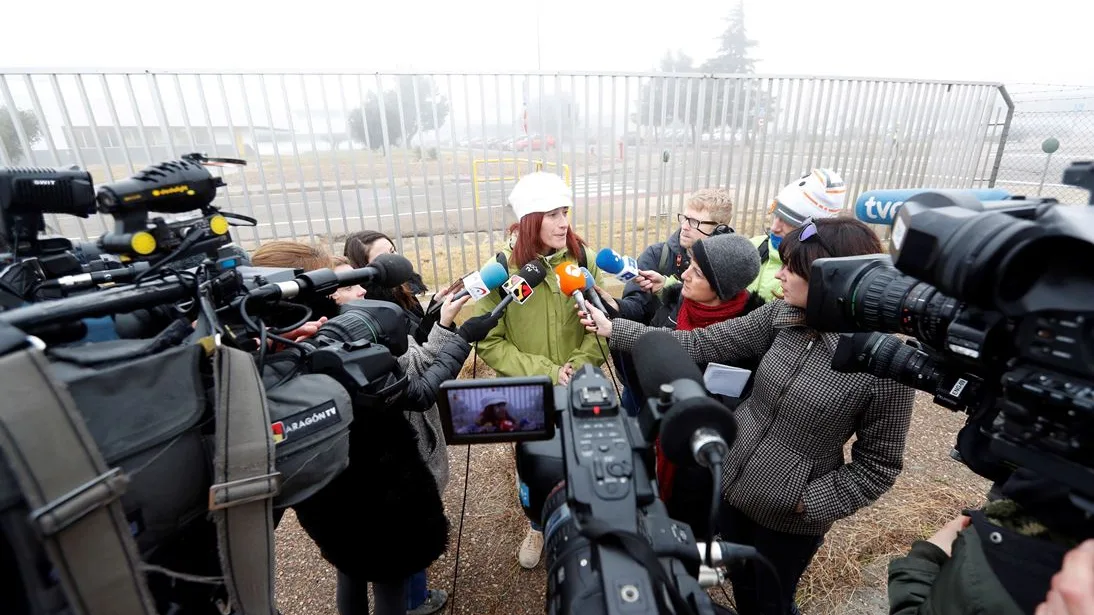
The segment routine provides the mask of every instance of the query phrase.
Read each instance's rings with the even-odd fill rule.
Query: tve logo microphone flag
[[[907,199],[931,189],[893,189],[891,190],[874,190],[865,192],[858,197],[855,206],[856,219],[869,224],[891,225],[897,213]],[[964,191],[982,201],[997,201],[1009,199],[1011,195],[1007,191],[996,189],[978,189]]]

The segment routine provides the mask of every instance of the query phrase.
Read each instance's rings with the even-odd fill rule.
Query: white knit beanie
[[[529,213],[540,212],[546,213],[562,207],[573,207],[571,189],[561,177],[555,174],[540,171],[525,175],[518,181],[509,195],[509,202],[519,220]]]

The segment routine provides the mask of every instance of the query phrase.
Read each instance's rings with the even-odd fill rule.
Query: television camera
[[[104,283],[129,282],[153,269],[213,254],[230,243],[230,219],[250,224],[257,222],[249,217],[221,211],[213,204],[217,188],[225,186],[223,179],[210,173],[206,165],[246,165],[244,160],[208,157],[199,153],[189,153],[178,160],[163,162],[147,167],[131,177],[95,189],[90,173],[81,170],[36,168],[0,168],[0,241],[6,242],[6,253],[1,255],[4,304],[9,307],[37,299],[57,298]],[[45,214],[62,214],[85,218],[96,212],[113,216],[115,228],[92,242],[74,242],[62,236],[41,236],[46,231]],[[178,215],[198,212],[170,221],[162,217],[150,217],[150,212]]]
[[[964,191],[932,190],[909,197],[892,224],[890,255],[819,259],[812,265],[806,318],[810,327],[843,333],[832,366],[843,372],[867,372],[933,394],[935,403],[970,415],[959,435],[953,455],[978,474],[998,482],[1020,466],[1068,485],[1073,503],[1094,513],[1094,272],[1094,208],[1061,204],[1049,198],[981,202]],[[1064,172],[1063,183],[1088,190],[1094,205],[1094,162],[1074,162]],[[915,338],[904,342],[882,333],[897,333]]]
[[[716,613],[718,608],[704,590],[723,580],[723,565],[747,558],[764,560],[751,548],[727,543],[697,542],[689,525],[669,518],[664,503],[657,497],[652,444],[658,436],[667,456],[676,464],[707,466],[716,477],[712,503],[718,506],[721,463],[734,439],[736,426],[730,411],[707,395],[698,369],[671,335],[657,330],[642,336],[634,350],[635,368],[650,395],[637,419],[622,412],[616,392],[599,368],[586,364],[575,373],[568,386],[553,387],[547,377],[447,381],[438,400],[447,443],[517,442],[530,446],[517,454],[532,458],[528,470],[542,476],[521,476],[528,483],[558,482],[543,503],[548,613]],[[562,472],[553,463],[560,456]]]

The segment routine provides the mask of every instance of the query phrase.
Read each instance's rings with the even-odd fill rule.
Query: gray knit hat
[[[757,248],[746,237],[732,233],[703,238],[691,247],[693,258],[719,298],[725,300],[738,294],[754,281],[759,273],[761,263]]]

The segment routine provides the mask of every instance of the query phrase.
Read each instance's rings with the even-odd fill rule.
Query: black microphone
[[[648,399],[656,394],[658,407],[665,411],[660,427],[661,446],[669,460],[680,465],[698,464],[707,467],[720,464],[727,454],[736,434],[736,423],[731,411],[708,395],[702,383],[702,375],[694,361],[670,332],[662,330],[654,330],[640,336],[632,352],[637,383],[643,396]]]
[[[519,271],[502,284],[502,288],[506,293],[503,299],[491,312],[491,317],[497,317],[511,302],[516,301],[520,304],[524,303],[532,296],[534,288],[544,281],[547,275],[546,269],[536,261],[531,261],[523,266]]]
[[[143,272],[148,270],[150,266],[148,262],[138,261],[130,265],[109,269],[105,269],[78,274],[65,276],[44,282],[40,287],[44,288],[62,288],[70,290],[83,289],[109,283],[123,283],[130,282]]]
[[[292,298],[304,293],[326,295],[338,288],[371,282],[378,285],[390,288],[398,286],[409,280],[413,274],[413,267],[409,260],[398,254],[389,253],[377,256],[368,266],[343,272],[336,272],[328,268],[311,271],[297,276],[294,280],[263,285],[249,292],[247,297],[258,297],[270,300],[285,298]]]

